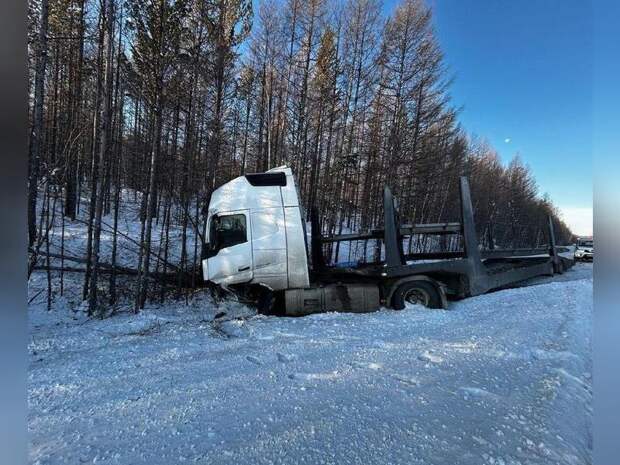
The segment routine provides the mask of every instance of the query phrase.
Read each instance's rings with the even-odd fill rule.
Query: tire
[[[257,309],[259,314],[269,315],[273,313],[274,309],[275,300],[275,296],[273,292],[267,289],[261,289],[256,304]]]
[[[258,313],[265,315],[280,316],[285,316],[285,311],[284,296],[283,292],[274,292],[264,288],[259,294],[256,304]]]
[[[439,293],[435,285],[427,281],[416,280],[401,284],[395,291],[392,297],[392,307],[397,310],[401,310],[405,308],[406,303],[415,303],[423,305],[429,308],[443,308]]]

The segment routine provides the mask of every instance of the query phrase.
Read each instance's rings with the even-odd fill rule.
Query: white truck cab
[[[309,286],[309,276],[304,219],[291,169],[286,167],[278,167],[263,173],[241,176],[223,185],[213,192],[209,206],[207,222],[207,253],[202,262],[203,278],[225,288],[231,285],[242,284],[254,284],[263,286],[274,292],[291,288],[304,288]]]

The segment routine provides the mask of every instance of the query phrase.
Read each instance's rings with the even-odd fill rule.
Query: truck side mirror
[[[219,250],[219,248],[216,244],[212,244],[208,242],[203,242],[201,253],[202,260],[203,260],[216,256]]]

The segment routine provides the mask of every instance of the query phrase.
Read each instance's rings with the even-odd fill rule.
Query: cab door
[[[227,285],[247,282],[253,279],[253,265],[251,233],[249,214],[249,210],[242,210],[233,212],[220,213],[212,216],[209,221],[209,256],[207,260],[207,279],[217,284]]]

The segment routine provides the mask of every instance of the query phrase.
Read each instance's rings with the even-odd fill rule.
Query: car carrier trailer
[[[400,224],[397,204],[388,186],[383,193],[384,228],[359,233],[323,236],[316,211],[311,212],[311,240],[307,240],[306,225],[291,168],[279,167],[266,172],[241,176],[223,185],[213,192],[209,205],[207,224],[208,233],[202,259],[203,277],[242,298],[256,303],[260,311],[293,316],[329,311],[366,312],[385,307],[401,309],[408,303],[417,303],[432,308],[448,308],[450,299],[473,296],[512,285],[536,276],[562,273],[574,263],[573,259],[560,255],[561,247],[556,246],[552,219],[548,221],[548,244],[542,247],[527,249],[501,249],[479,250],[469,185],[465,177],[460,178],[461,221],[435,224]],[[353,266],[332,266],[327,264],[323,254],[324,244],[358,240],[374,240],[382,242],[384,260]],[[440,235],[457,234],[462,236],[463,251],[404,254],[403,239],[417,235]]]

